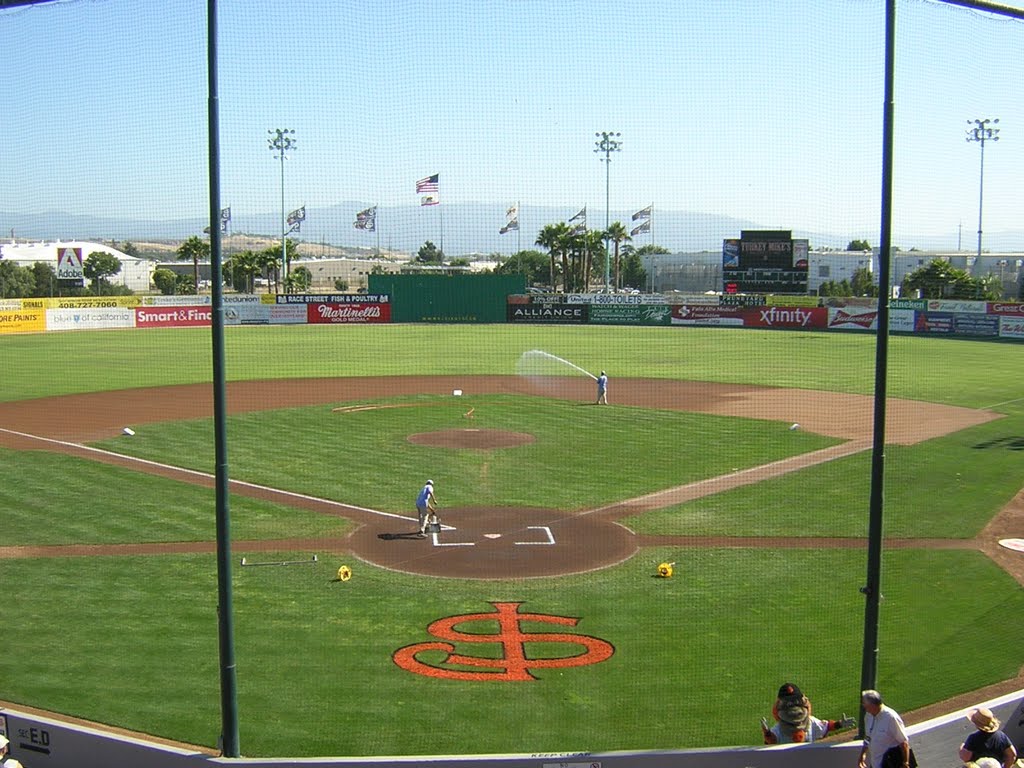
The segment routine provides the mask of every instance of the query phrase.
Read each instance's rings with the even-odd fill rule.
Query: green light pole
[[[288,275],[288,266],[286,237],[288,229],[285,199],[284,162],[287,158],[287,152],[296,148],[296,142],[292,137],[296,131],[290,129],[267,130],[271,137],[268,140],[268,148],[278,153],[274,158],[280,160],[281,178],[281,216],[282,238],[282,266],[281,270],[282,286],[286,282]]]
[[[602,131],[594,134],[599,140],[595,142],[594,153],[603,153],[604,157],[598,159],[606,164],[606,198],[605,245],[605,293],[610,292],[609,247],[608,230],[610,226],[609,185],[611,153],[621,151],[621,141],[618,140],[622,133]]]

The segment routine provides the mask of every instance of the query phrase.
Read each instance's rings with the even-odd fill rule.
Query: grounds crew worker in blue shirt
[[[419,534],[421,538],[425,538],[427,534],[426,529],[430,513],[435,512],[436,508],[436,498],[434,495],[433,484],[433,480],[428,480],[417,496],[416,505],[419,522]]]
[[[608,378],[606,372],[602,370],[600,376],[597,380],[597,404],[608,404],[607,393]]]

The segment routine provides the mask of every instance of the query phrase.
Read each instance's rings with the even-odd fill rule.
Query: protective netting
[[[821,719],[858,714],[871,462],[882,151],[884,4],[879,0],[712,3],[354,3],[227,0],[218,4],[219,165],[227,324],[227,345],[229,471],[251,485],[232,498],[241,745],[248,756],[601,752],[758,744],[782,683],[799,685]],[[0,192],[0,382],[0,571],[8,627],[0,667],[0,698],[211,747],[219,730],[213,494],[191,472],[215,472],[211,413],[207,3],[74,0],[0,10],[3,145]],[[1014,319],[1024,253],[1018,184],[1024,176],[1024,21],[934,2],[902,0],[897,8],[892,273],[894,331],[890,344],[878,688],[904,713],[955,697],[965,707],[978,690],[1018,675],[1024,565],[998,541],[1021,536],[1019,461],[1024,422]],[[375,277],[415,268],[523,273],[525,294],[506,306],[508,325],[439,311],[428,295],[373,301]],[[722,242],[763,231],[807,254],[804,294],[749,305],[726,295]],[[120,270],[71,287],[55,272],[64,249],[117,255]],[[407,436],[488,431],[533,437],[512,448],[422,447]],[[416,493],[432,478],[447,530],[413,541]],[[432,574],[430,562],[475,548],[500,572]],[[171,476],[103,462],[79,443],[156,462]],[[609,546],[570,540],[569,519],[602,520]],[[311,305],[285,299],[281,239],[287,233],[288,293],[346,295]],[[382,323],[416,300],[427,323]],[[106,546],[106,558],[32,547]],[[609,407],[588,407],[606,370]],[[921,273],[937,258],[963,273]],[[458,615],[460,636],[431,623]]]

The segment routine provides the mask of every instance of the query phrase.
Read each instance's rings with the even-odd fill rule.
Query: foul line
[[[119,453],[82,444],[34,435],[0,427],[0,432],[38,441],[67,447],[112,457],[132,462],[181,473],[210,480],[216,480],[215,475],[209,473]],[[279,489],[242,480],[230,479],[228,484],[268,492],[286,497],[311,501],[345,510],[353,510],[370,514],[413,522],[415,518],[340,502],[291,491]],[[442,530],[457,530],[452,526],[442,525]]]
[[[986,406],[981,409],[983,410],[990,410],[999,407],[1019,402],[1024,400],[1024,397],[1005,401],[991,405]]]
[[[871,447],[868,441],[854,440],[807,453],[798,454],[776,461],[654,492],[635,498],[613,502],[581,513],[586,515],[603,513],[620,508],[644,507],[645,512],[670,506],[757,482],[793,471],[787,467],[795,464],[797,469],[813,466],[864,451]],[[659,506],[645,506],[652,504]]]
[[[547,536],[548,541],[529,541],[523,542],[517,541],[513,543],[516,545],[554,545],[556,542],[552,532],[549,526],[541,525],[532,525],[530,526],[526,526],[526,529],[541,530],[545,531]]]

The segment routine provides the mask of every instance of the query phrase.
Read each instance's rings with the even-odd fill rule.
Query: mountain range
[[[347,202],[321,208],[308,207],[301,231],[290,235],[299,241],[334,245],[414,253],[429,239],[450,257],[497,253],[508,255],[519,248],[533,248],[537,233],[544,225],[569,219],[580,209],[523,205],[519,210],[520,230],[501,235],[498,230],[506,223],[506,207],[500,204],[452,203],[436,206],[379,206],[376,233],[354,229],[355,214],[371,205],[364,202]],[[206,222],[197,218],[165,219],[104,218],[63,212],[21,213],[0,211],[0,232],[20,240],[180,240],[203,232]],[[661,211],[655,206],[651,222],[652,233],[634,236],[633,245],[659,244],[672,252],[720,250],[723,238],[738,237],[743,229],[788,229],[784,222],[754,222],[727,216],[685,211]],[[233,209],[229,232],[278,237],[281,229],[279,213],[247,213]],[[895,247],[927,250],[973,250],[974,233],[964,232],[961,244],[955,232],[949,235],[924,236],[894,241]],[[876,246],[879,232],[824,233],[793,230],[793,237],[809,239],[812,248],[842,248],[853,239],[863,239]],[[984,249],[990,252],[1024,252],[1024,230],[984,233]],[[629,229],[644,222],[631,220],[633,211],[611,210],[610,221],[621,221]],[[589,228],[604,229],[605,210],[588,209]]]

